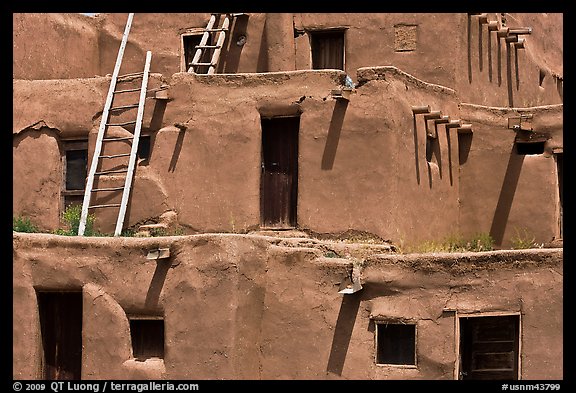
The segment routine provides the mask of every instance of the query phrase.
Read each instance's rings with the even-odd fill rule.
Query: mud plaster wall
[[[317,248],[288,247],[274,238],[236,235],[201,235],[158,239],[112,238],[105,243],[95,238],[71,238],[52,235],[14,233],[13,238],[13,341],[13,371],[15,379],[34,379],[40,376],[40,336],[35,289],[82,289],[84,301],[82,379],[331,379],[453,379],[455,358],[454,314],[443,309],[456,309],[459,313],[500,311],[522,313],[521,379],[562,379],[562,249],[442,255],[374,255],[366,260],[362,276],[364,289],[355,295],[338,295],[338,285],[351,267],[350,260],[324,258]],[[374,365],[374,327],[371,317],[394,321],[409,320],[418,323],[418,369],[401,369]],[[127,314],[163,314],[165,322],[165,359],[136,362],[132,358]],[[147,251],[157,247],[170,247],[171,257],[165,262],[146,259]]]
[[[88,162],[91,162],[96,137],[101,118],[101,113],[111,79],[102,77],[71,80],[41,80],[33,81],[13,80],[13,214],[28,216],[42,230],[52,230],[58,227],[60,208],[60,191],[63,186],[63,174],[61,157],[64,153],[62,140],[84,139],[89,141],[88,154]],[[140,181],[134,185],[134,190],[148,200],[148,210],[144,218],[138,205],[132,209],[132,216],[138,221],[151,215],[156,216],[165,211],[162,196],[161,182],[146,171],[145,162],[140,162]],[[143,121],[143,132],[155,126],[162,111],[162,105],[150,96],[146,104]],[[151,76],[149,83],[151,89],[159,87],[162,78],[157,74]],[[130,120],[136,118],[133,111],[131,119],[129,114],[121,114],[117,119]],[[104,153],[118,153],[118,147],[113,149],[104,148]],[[102,218],[106,223],[115,221],[105,214]],[[137,86],[129,84],[124,84],[125,88]],[[117,101],[117,105],[132,103]],[[114,132],[127,133],[126,129]],[[29,193],[32,188],[37,193]]]
[[[22,79],[51,79],[92,77],[99,74],[99,34],[98,27],[92,18],[79,14],[41,13],[13,13],[13,78]]]
[[[486,105],[525,107],[562,102],[563,90],[563,15],[551,13],[505,13],[506,27],[533,27],[532,35],[523,35],[526,48],[518,50],[517,73],[515,52],[511,56],[509,84],[505,44],[501,44],[501,83],[498,85],[498,49],[495,33],[490,33],[492,50],[488,52],[488,34],[486,24],[482,29],[482,49],[480,54],[479,32],[477,16],[471,16],[470,46],[468,42],[468,14],[399,13],[385,14],[323,13],[270,14],[250,13],[245,28],[233,33],[230,60],[222,55],[223,73],[262,72],[311,68],[309,34],[301,34],[294,38],[285,35],[294,28],[299,32],[338,27],[345,29],[345,70],[353,79],[359,67],[393,65],[421,79],[455,89],[461,96],[462,101]],[[128,14],[114,13],[89,18],[79,14],[14,14],[14,78],[32,79],[73,78],[112,73]],[[123,73],[142,71],[146,50],[153,51],[151,70],[168,76],[181,70],[181,34],[206,27],[210,13],[137,13],[134,18],[122,67]],[[396,30],[404,26],[415,26],[415,41],[409,43],[410,51],[395,51]],[[234,46],[239,34],[246,35],[246,43],[241,47]],[[489,21],[502,20],[501,14],[488,13]],[[40,41],[36,30],[47,25]],[[68,57],[54,57],[54,53],[69,53]],[[489,52],[492,66],[492,81],[489,72]],[[540,84],[540,71],[546,75]],[[38,64],[38,59],[48,59]],[[512,106],[508,95],[512,95]]]
[[[294,27],[300,30],[311,31],[337,27],[345,27],[345,70],[355,80],[355,71],[360,67],[393,66],[428,82],[450,87],[455,86],[455,62],[449,60],[457,57],[459,45],[457,32],[464,28],[457,14],[444,13],[440,14],[416,13],[363,13],[359,14],[337,13],[304,13],[294,15]],[[416,26],[415,51],[395,51],[395,28],[399,25],[409,25]],[[296,55],[299,69],[311,68],[309,36],[305,34],[296,38]],[[438,45],[441,41],[444,45]]]
[[[512,240],[520,238],[528,240],[533,236],[536,242],[548,242],[559,233],[558,221],[559,203],[557,172],[555,160],[551,154],[529,155],[518,155],[514,146],[515,132],[507,127],[507,118],[529,113],[533,114],[533,130],[547,135],[550,139],[547,143],[552,146],[562,143],[562,106],[551,106],[531,108],[518,112],[502,108],[489,108],[472,105],[461,105],[462,117],[475,125],[471,149],[466,162],[460,168],[460,222],[463,233],[470,233],[480,231],[490,233],[498,245],[509,246]]]
[[[468,15],[463,13],[458,15],[461,27],[455,34],[459,37],[460,49],[455,58],[447,60],[455,65],[455,85],[447,85],[455,88],[463,102],[498,107],[527,107],[563,103],[563,15],[550,13],[539,14],[505,13],[506,27],[515,28],[531,27],[533,32],[528,35],[520,35],[525,41],[525,49],[514,50],[514,45],[509,46],[510,60],[507,59],[507,47],[504,39],[497,39],[495,31],[489,33],[485,23],[479,35],[478,16],[470,16],[470,47],[468,43]],[[500,14],[488,13],[488,21],[502,20]],[[544,76],[543,82],[539,81],[541,71]],[[498,40],[500,40],[500,54],[498,54]],[[501,65],[499,70],[498,63],[499,56]],[[478,41],[481,35],[483,44]]]
[[[449,165],[446,135],[440,135],[441,163],[426,163],[424,121],[418,117],[415,131],[411,105],[429,104],[436,109],[457,115],[458,110],[453,93],[448,89],[438,91],[417,85],[413,79],[395,79],[394,72],[390,72],[388,81],[375,77],[360,88],[348,104],[329,98],[330,90],[337,87],[340,73],[333,71],[305,71],[279,74],[211,77],[177,74],[172,77],[170,94],[173,99],[167,107],[164,118],[165,124],[184,123],[188,127],[185,132],[171,128],[162,129],[157,134],[150,168],[157,170],[165,184],[171,204],[179,214],[179,221],[198,229],[213,231],[241,231],[259,226],[259,200],[261,133],[260,116],[279,116],[294,113],[290,106],[296,106],[302,112],[300,120],[298,225],[319,232],[337,232],[352,228],[365,230],[385,237],[414,239],[447,232],[457,224],[457,181],[450,182],[450,169],[456,174],[455,157],[452,151],[452,169]],[[439,211],[447,218],[442,222],[433,219]],[[428,206],[424,209],[415,209],[424,203]],[[415,137],[418,145],[417,155],[415,151]]]

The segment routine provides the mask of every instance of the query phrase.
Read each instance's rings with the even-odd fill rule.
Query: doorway
[[[298,142],[300,117],[275,117],[261,119],[262,133],[261,184],[260,196],[261,226],[266,228],[287,229],[296,227],[297,223],[298,168]]]
[[[459,379],[466,380],[517,380],[519,375],[519,334],[520,320],[519,315],[508,315],[504,316],[488,316],[460,317],[459,321],[460,327],[460,359],[461,363]]]
[[[49,380],[81,380],[82,348],[82,291],[71,292],[53,291],[38,291],[37,296],[39,311],[40,325],[43,353],[43,372],[42,379]]]

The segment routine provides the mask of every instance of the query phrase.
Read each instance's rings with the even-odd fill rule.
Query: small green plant
[[[324,256],[327,258],[339,258],[339,255],[333,251],[328,251],[326,252],[325,252]]]
[[[13,231],[19,232],[30,233],[34,233],[39,232],[38,228],[31,222],[30,218],[18,216],[19,217],[13,217]]]
[[[65,210],[62,215],[62,220],[67,228],[60,228],[55,231],[56,234],[61,235],[70,236],[74,236],[78,235],[78,231],[81,217],[82,209],[82,205],[70,205]],[[93,230],[95,217],[90,213],[87,218],[86,225],[84,233],[85,236],[97,236],[98,234]]]
[[[516,227],[515,232],[515,236],[511,238],[512,246],[513,249],[523,249],[534,248],[538,247],[535,241],[535,236],[529,232],[526,228],[522,228],[522,230],[518,230]]]

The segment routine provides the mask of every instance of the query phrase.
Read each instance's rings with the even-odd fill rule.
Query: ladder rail
[[[152,55],[151,51],[147,51],[146,56],[146,61],[144,69],[144,74],[141,89],[136,123],[135,127],[133,140],[125,183],[118,217],[115,230],[114,236],[119,236],[122,230],[133,177],[138,148],[140,134],[144,112],[145,101],[146,97],[148,80]]]
[[[211,61],[211,64],[208,71],[208,74],[214,74],[216,70],[216,67],[218,63],[220,55],[226,36],[226,31],[228,30],[230,22],[230,15],[226,14],[222,25],[222,29],[219,33],[216,45],[218,47],[214,51]]]
[[[102,145],[102,141],[104,134],[106,128],[109,114],[109,110],[112,104],[115,88],[128,38],[128,36],[132,23],[134,13],[129,13],[126,25],[118,53],[115,66],[106,100],[100,124],[96,142],[95,149],[92,159],[90,170],[85,188],[84,196],[81,215],[78,232],[78,236],[83,236],[85,231],[88,214],[88,210],[91,197],[95,173],[97,168]]]
[[[199,46],[205,46],[210,36],[210,32],[206,30],[211,30],[216,22],[216,14],[212,14],[199,44]],[[199,62],[203,52],[202,48],[198,48],[195,53],[192,62],[192,64]],[[195,72],[194,67],[195,66],[191,65],[188,70],[188,72]]]

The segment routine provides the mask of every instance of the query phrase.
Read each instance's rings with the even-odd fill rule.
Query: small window
[[[312,62],[312,69],[333,69],[344,70],[344,30],[331,30],[329,31],[320,31],[310,32],[311,40]]]
[[[139,139],[137,155],[139,159],[147,160],[150,156],[151,139],[150,135],[141,135]]]
[[[132,317],[130,320],[130,329],[133,353],[134,358],[138,360],[143,360],[151,358],[164,358],[164,319],[160,317]]]
[[[544,149],[545,141],[524,142],[516,141],[516,148],[517,154],[522,155],[538,155],[544,153]]]
[[[64,141],[63,170],[63,178],[64,182],[62,192],[64,209],[72,205],[82,204],[87,174],[88,157],[87,140],[80,140],[78,141]]]
[[[197,50],[196,46],[200,44],[203,34],[200,30],[199,32],[184,34],[182,36],[182,52],[183,56],[182,69],[183,72],[187,72],[190,67],[195,54]],[[204,50],[199,62],[209,62],[211,58],[212,50]],[[212,45],[213,43],[209,40],[205,45]],[[202,66],[203,68],[207,68],[206,66]]]
[[[381,322],[376,321],[376,363],[383,365],[401,365],[416,366],[416,324],[408,324]]]

